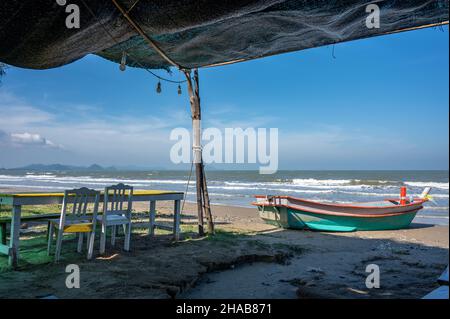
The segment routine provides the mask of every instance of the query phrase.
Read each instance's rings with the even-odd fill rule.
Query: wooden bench
[[[60,217],[60,213],[55,213],[51,214],[39,214],[27,216],[22,216],[21,221],[22,222],[26,222],[42,220],[49,219],[59,218]],[[11,218],[9,217],[4,217],[0,218],[0,243],[6,245],[7,225],[11,223]]]

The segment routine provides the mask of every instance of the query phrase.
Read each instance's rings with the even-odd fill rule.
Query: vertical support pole
[[[200,105],[199,82],[198,70],[194,70],[194,79],[192,80],[190,71],[184,71],[187,80],[188,92],[190,97],[190,101],[193,125],[193,154],[196,171],[196,178],[197,200],[199,236],[204,236],[204,231],[203,218],[205,214],[208,222],[208,232],[213,235],[214,231],[213,222],[209,201],[209,195],[207,189],[207,184],[204,172],[204,167],[202,159],[201,142],[201,110]]]
[[[207,181],[204,169],[204,167],[202,164],[202,172],[203,184],[204,200],[205,214],[207,219],[208,227],[208,232],[211,234],[215,233],[214,232],[214,223],[212,219],[212,215],[210,206],[210,202],[209,195],[207,187]]]
[[[200,165],[198,169],[200,172],[200,184],[201,191],[202,203],[204,214],[207,220],[208,228],[208,234],[214,234],[214,228],[210,206],[209,194],[207,188],[207,184],[202,157],[201,144],[201,130],[199,130],[198,135],[198,161]],[[194,69],[194,84],[195,86],[193,91],[196,97],[197,103],[199,123],[201,119],[200,95],[199,78],[198,69]]]
[[[149,235],[152,236],[154,235],[155,228],[155,224],[156,206],[156,201],[150,201],[149,216]]]
[[[21,205],[14,205],[12,211],[12,215],[10,237],[10,253],[8,261],[9,265],[13,267],[13,268],[17,268],[18,264],[19,254],[19,238],[20,234],[21,212]]]
[[[200,120],[201,122],[200,106],[198,96],[194,90],[190,71],[185,71],[185,75],[187,80],[187,86],[190,99],[191,112],[193,128],[193,153],[194,161],[196,172],[196,189],[197,201],[198,223],[198,232],[200,236],[204,236],[203,215],[202,187],[201,170],[201,150],[200,141],[201,135]]]
[[[180,236],[180,230],[181,210],[181,201],[179,200],[175,200],[174,205],[174,219],[173,230],[174,240],[177,241],[179,240]]]
[[[204,231],[203,210],[202,189],[201,166],[201,164],[200,163],[196,163],[195,165],[196,169],[196,179],[197,201],[198,221],[198,232],[200,236],[204,236]]]

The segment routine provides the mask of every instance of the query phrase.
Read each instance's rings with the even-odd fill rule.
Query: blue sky
[[[200,70],[201,92],[204,127],[279,127],[279,157],[280,169],[448,169],[449,153],[449,42],[448,27],[421,30],[339,44],[334,47],[330,46],[292,53],[226,66]],[[189,105],[185,85],[181,96],[177,95],[177,85],[162,82],[162,94],[155,93],[157,80],[143,70],[128,68],[126,72],[119,72],[118,65],[91,55],[64,67],[40,71],[9,68],[0,88],[0,167],[15,167],[33,163],[61,163],[79,165],[98,163],[102,165],[176,168],[169,160],[169,151],[174,142],[169,140],[170,130],[176,127],[190,128]],[[156,73],[176,80],[183,78],[176,70],[171,77],[161,70]],[[252,168],[244,165],[234,168]]]

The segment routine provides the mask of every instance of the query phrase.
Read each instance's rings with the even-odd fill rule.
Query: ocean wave
[[[157,184],[187,184],[187,180],[172,180],[142,179],[116,178],[99,177],[85,176],[67,176],[45,175],[33,175],[28,175],[21,176],[9,175],[0,175],[0,180],[9,181],[24,181],[46,182],[67,184],[76,183],[87,183],[93,185],[99,185],[103,183],[117,183],[121,182],[124,183]]]
[[[223,197],[238,198],[236,197],[245,198],[253,198],[253,196],[251,195],[244,195],[238,194],[240,195],[232,194],[218,193],[210,192],[209,195],[212,196],[219,197]]]
[[[393,188],[398,188],[398,185],[387,185],[388,181],[381,181],[378,183],[373,182],[371,185],[369,181],[364,181],[368,184],[361,184],[355,180],[326,180],[304,179],[298,179],[294,182],[290,181],[266,182],[255,183],[253,182],[239,182],[235,181],[231,182],[224,182],[222,183],[228,186],[241,187],[247,187],[255,189],[263,189],[269,187],[280,187],[296,189],[335,189],[359,190],[368,189]],[[221,182],[215,181],[211,181],[214,183],[219,183]]]
[[[449,190],[449,184],[448,182],[444,183],[446,182],[404,182],[404,184],[413,187],[429,187],[446,190]]]
[[[399,194],[399,186],[406,185],[410,188],[407,195],[419,196],[422,187],[429,186],[433,188],[431,195],[437,201],[439,206],[446,205],[449,198],[448,190],[450,184],[441,182],[424,182],[420,181],[406,182],[383,180],[359,179],[328,179],[300,178],[298,179],[280,179],[271,181],[257,182],[249,180],[238,180],[224,181],[219,179],[209,180],[208,188],[219,194],[213,196],[234,197],[251,196],[256,193],[266,193],[287,195],[308,198],[318,194],[319,200],[340,199],[349,199],[346,201],[378,200],[383,198],[397,198]],[[184,176],[180,176],[176,179],[160,176],[160,179],[153,179],[144,175],[137,175],[137,179],[129,175],[122,177],[111,177],[87,173],[81,176],[65,176],[47,172],[43,173],[31,173],[20,175],[0,175],[0,187],[47,189],[56,189],[60,190],[84,186],[93,188],[102,189],[107,185],[122,182],[138,188],[148,189],[153,188],[170,188],[183,191],[187,185],[187,180],[183,180]],[[195,190],[195,177],[189,185],[189,193]]]
[[[264,192],[270,191],[273,192],[299,193],[310,194],[317,194],[332,193],[336,191],[332,190],[309,190],[307,189],[303,190],[287,188],[281,188],[261,187],[239,186],[220,186],[210,185],[209,184],[208,189],[212,189],[233,190],[245,190],[249,191],[250,190]]]
[[[386,197],[392,197],[394,198],[399,197],[399,193],[387,193],[367,192],[355,192],[343,191],[339,191],[339,193],[351,195],[364,196]],[[435,194],[431,193],[430,196],[433,198],[449,198],[449,194]],[[421,194],[411,194],[417,196]]]
[[[307,190],[289,189],[278,188],[274,189],[268,188],[267,190],[273,191],[288,192],[298,193],[311,194],[320,194],[331,193],[335,193],[335,191],[333,190]]]
[[[447,219],[448,221],[449,217],[450,216],[442,216],[426,215],[417,215],[415,216],[419,218],[430,219],[430,218],[437,219]]]
[[[265,188],[256,187],[240,186],[220,186],[208,185],[208,189],[215,189],[232,190],[264,190]]]
[[[349,184],[353,181],[351,180],[346,180],[348,179],[341,180],[337,180],[331,179],[321,180],[310,178],[306,179],[294,179],[292,180],[292,184],[296,185],[307,186],[330,186],[345,185]]]
[[[25,180],[24,176],[5,175],[0,175],[0,180],[10,181],[11,180],[15,180],[13,181],[18,180],[23,181]]]
[[[46,179],[57,178],[57,176],[56,175],[46,174],[35,175],[33,174],[28,174],[23,177],[26,179]]]
[[[48,186],[30,185],[26,185],[20,184],[22,185],[16,184],[2,184],[4,183],[0,184],[0,187],[20,188],[29,188],[36,189],[49,190],[54,189],[63,190],[67,189],[66,187],[52,186]]]
[[[260,185],[277,184],[275,183],[268,183],[264,182],[260,183],[252,182],[236,182],[238,181],[228,182],[226,181],[222,183],[228,186],[256,186]],[[212,181],[215,182],[219,182],[217,181]]]
[[[449,207],[448,206],[444,207],[438,206],[432,206],[428,205],[423,209],[430,210],[439,210],[448,211],[449,209]]]

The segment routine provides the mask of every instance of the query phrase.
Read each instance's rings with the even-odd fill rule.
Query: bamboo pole
[[[202,165],[203,186],[204,198],[204,206],[205,214],[207,219],[208,227],[208,231],[210,234],[214,234],[214,225],[210,204],[209,195],[207,187],[207,181],[206,176],[204,170],[204,165]]]
[[[198,144],[199,143],[198,139],[200,132],[200,126],[199,126],[201,119],[200,109],[198,99],[195,93],[193,85],[190,71],[184,71],[187,81],[187,85],[190,101],[192,121],[194,139],[193,137],[193,154],[196,172],[196,188],[197,202],[198,224],[198,232],[200,236],[204,236],[203,209],[203,205],[202,194],[203,192],[200,162],[201,156],[201,151]]]
[[[213,234],[214,232],[214,226],[211,212],[209,195],[207,187],[207,182],[205,173],[204,166],[200,150],[200,165],[199,169],[201,170],[202,190],[203,196],[203,208],[204,214],[207,220],[208,228],[208,233]],[[198,69],[194,69],[194,80],[195,88],[194,93],[196,97],[198,104],[199,119],[201,119],[200,96],[200,89],[199,80]]]
[[[134,21],[128,13],[131,9],[128,10],[128,12],[119,4],[117,0],[111,0],[113,3],[134,29],[141,35],[148,44],[151,47],[165,60],[172,65],[176,67],[181,70],[185,68],[170,58],[160,47],[155,40],[152,40],[144,31],[139,25],[139,24]]]
[[[203,190],[200,163],[196,163],[198,164],[195,164],[196,170],[196,184],[197,202],[198,224],[198,232],[200,236],[204,236],[205,232],[204,231],[204,223],[203,218],[204,214],[203,209],[204,211],[203,200]]]
[[[201,111],[200,104],[199,83],[198,70],[195,70],[193,80],[190,71],[184,71],[187,81],[188,91],[190,99],[193,127],[193,155],[196,172],[197,209],[198,213],[198,227],[199,235],[204,236],[204,217],[206,217],[208,225],[208,233],[213,234],[214,232],[214,228],[207,185],[202,157],[201,142]]]

